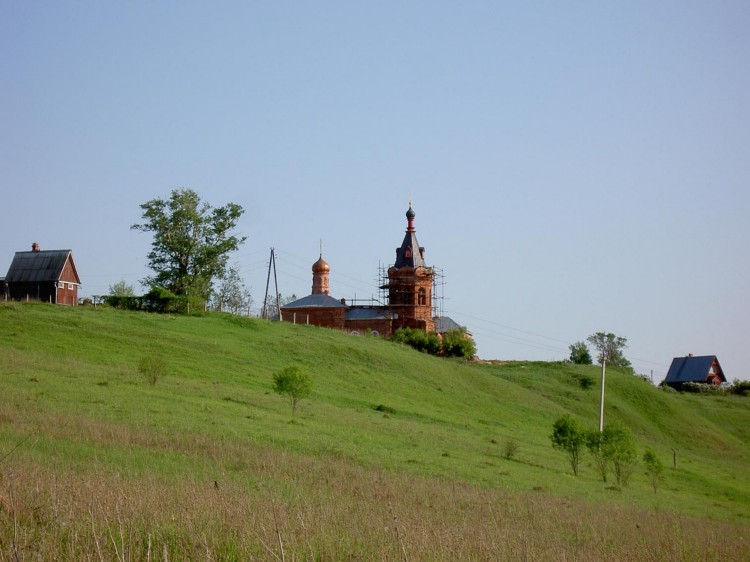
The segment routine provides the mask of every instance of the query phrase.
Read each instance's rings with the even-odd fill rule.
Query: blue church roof
[[[312,294],[282,306],[282,310],[288,309],[311,308],[349,308],[347,305],[342,303],[338,300],[326,294]]]

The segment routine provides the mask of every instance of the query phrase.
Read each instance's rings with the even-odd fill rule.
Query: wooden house
[[[678,357],[674,358],[665,379],[662,383],[679,390],[684,383],[697,383],[711,385],[718,385],[727,381],[716,355],[700,356],[695,356],[691,354],[684,357]]]
[[[42,251],[37,243],[33,243],[31,251],[16,252],[5,278],[6,291],[8,299],[26,301],[30,300],[48,302],[55,304],[74,306],[78,304],[78,291],[81,284],[73,259],[72,250],[52,250]]]

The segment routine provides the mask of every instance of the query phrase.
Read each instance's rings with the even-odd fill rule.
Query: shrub
[[[595,381],[591,376],[585,375],[580,375],[577,379],[580,387],[583,389],[588,389],[594,386]]]
[[[393,408],[382,404],[380,404],[376,406],[375,405],[374,410],[385,413],[390,414],[395,414],[396,412],[397,411]]]
[[[610,466],[613,468],[618,486],[624,486],[628,483],[636,457],[635,445],[629,430],[620,424],[606,424],[601,434],[597,429],[586,432],[586,445],[596,464],[603,482],[607,482],[607,477]]]
[[[468,334],[465,329],[454,329],[443,334],[442,349],[442,353],[446,356],[473,358],[476,354],[476,344]]]
[[[148,312],[169,313],[185,313],[188,309],[188,299],[182,296],[178,296],[164,288],[156,286],[152,286],[150,291],[141,298],[141,307]]]
[[[750,396],[750,381],[744,381],[737,379],[735,379],[732,384],[727,390],[731,394],[742,396]]]
[[[405,344],[415,349],[434,355],[438,354],[440,350],[440,340],[436,333],[430,331],[429,333],[419,329],[409,328],[399,328],[391,337],[392,341]]]
[[[465,329],[451,330],[443,334],[442,341],[437,333],[411,328],[399,328],[391,337],[392,341],[405,344],[415,349],[434,355],[441,354],[448,357],[461,357],[472,358],[476,353],[476,345]]]
[[[606,455],[612,464],[618,486],[626,486],[632,473],[634,463],[636,462],[637,456],[635,445],[631,432],[628,428],[619,424],[612,424],[605,428],[607,435],[603,445]]]
[[[158,356],[151,355],[141,357],[138,366],[138,370],[146,379],[151,386],[155,385],[158,379],[166,374],[166,363],[164,359]]]
[[[512,438],[508,438],[505,443],[503,449],[503,454],[506,459],[510,460],[514,458],[518,451],[518,443]]]
[[[605,433],[607,429],[605,426],[605,431],[600,433],[597,428],[586,433],[586,445],[589,452],[594,459],[597,468],[604,483],[607,482],[607,478],[609,470],[609,458],[606,453],[604,445],[606,438]]]
[[[681,384],[680,391],[688,393],[708,394],[717,395],[723,395],[727,393],[727,389],[721,386],[703,383],[691,382]]]
[[[293,416],[296,412],[296,408],[299,401],[310,396],[312,389],[312,380],[308,374],[303,371],[297,366],[289,366],[273,376],[273,391],[280,395],[287,395],[290,400]]]
[[[655,493],[657,492],[658,486],[661,480],[662,474],[665,466],[652,450],[649,449],[644,452],[643,461],[646,468],[646,472],[649,476]]]
[[[550,437],[553,447],[561,449],[567,453],[574,475],[578,475],[580,456],[586,441],[585,433],[576,421],[570,415],[566,414],[554,421],[553,428],[553,432]]]

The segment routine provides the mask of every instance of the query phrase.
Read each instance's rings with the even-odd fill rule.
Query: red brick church
[[[359,334],[371,332],[387,337],[399,328],[405,327],[442,332],[459,326],[447,317],[433,317],[433,291],[435,276],[435,270],[426,264],[424,256],[426,250],[418,244],[414,225],[415,213],[410,204],[406,214],[407,229],[400,247],[396,249],[396,262],[387,269],[387,279],[381,289],[387,292],[387,305],[348,305],[344,299],[338,300],[330,296],[330,266],[321,256],[312,266],[313,281],[311,294],[281,307],[281,320],[301,324],[311,324]]]

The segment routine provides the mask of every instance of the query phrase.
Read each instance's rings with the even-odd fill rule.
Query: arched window
[[[427,298],[426,289],[424,288],[420,288],[418,292],[418,305],[422,305],[423,306],[427,304]]]

